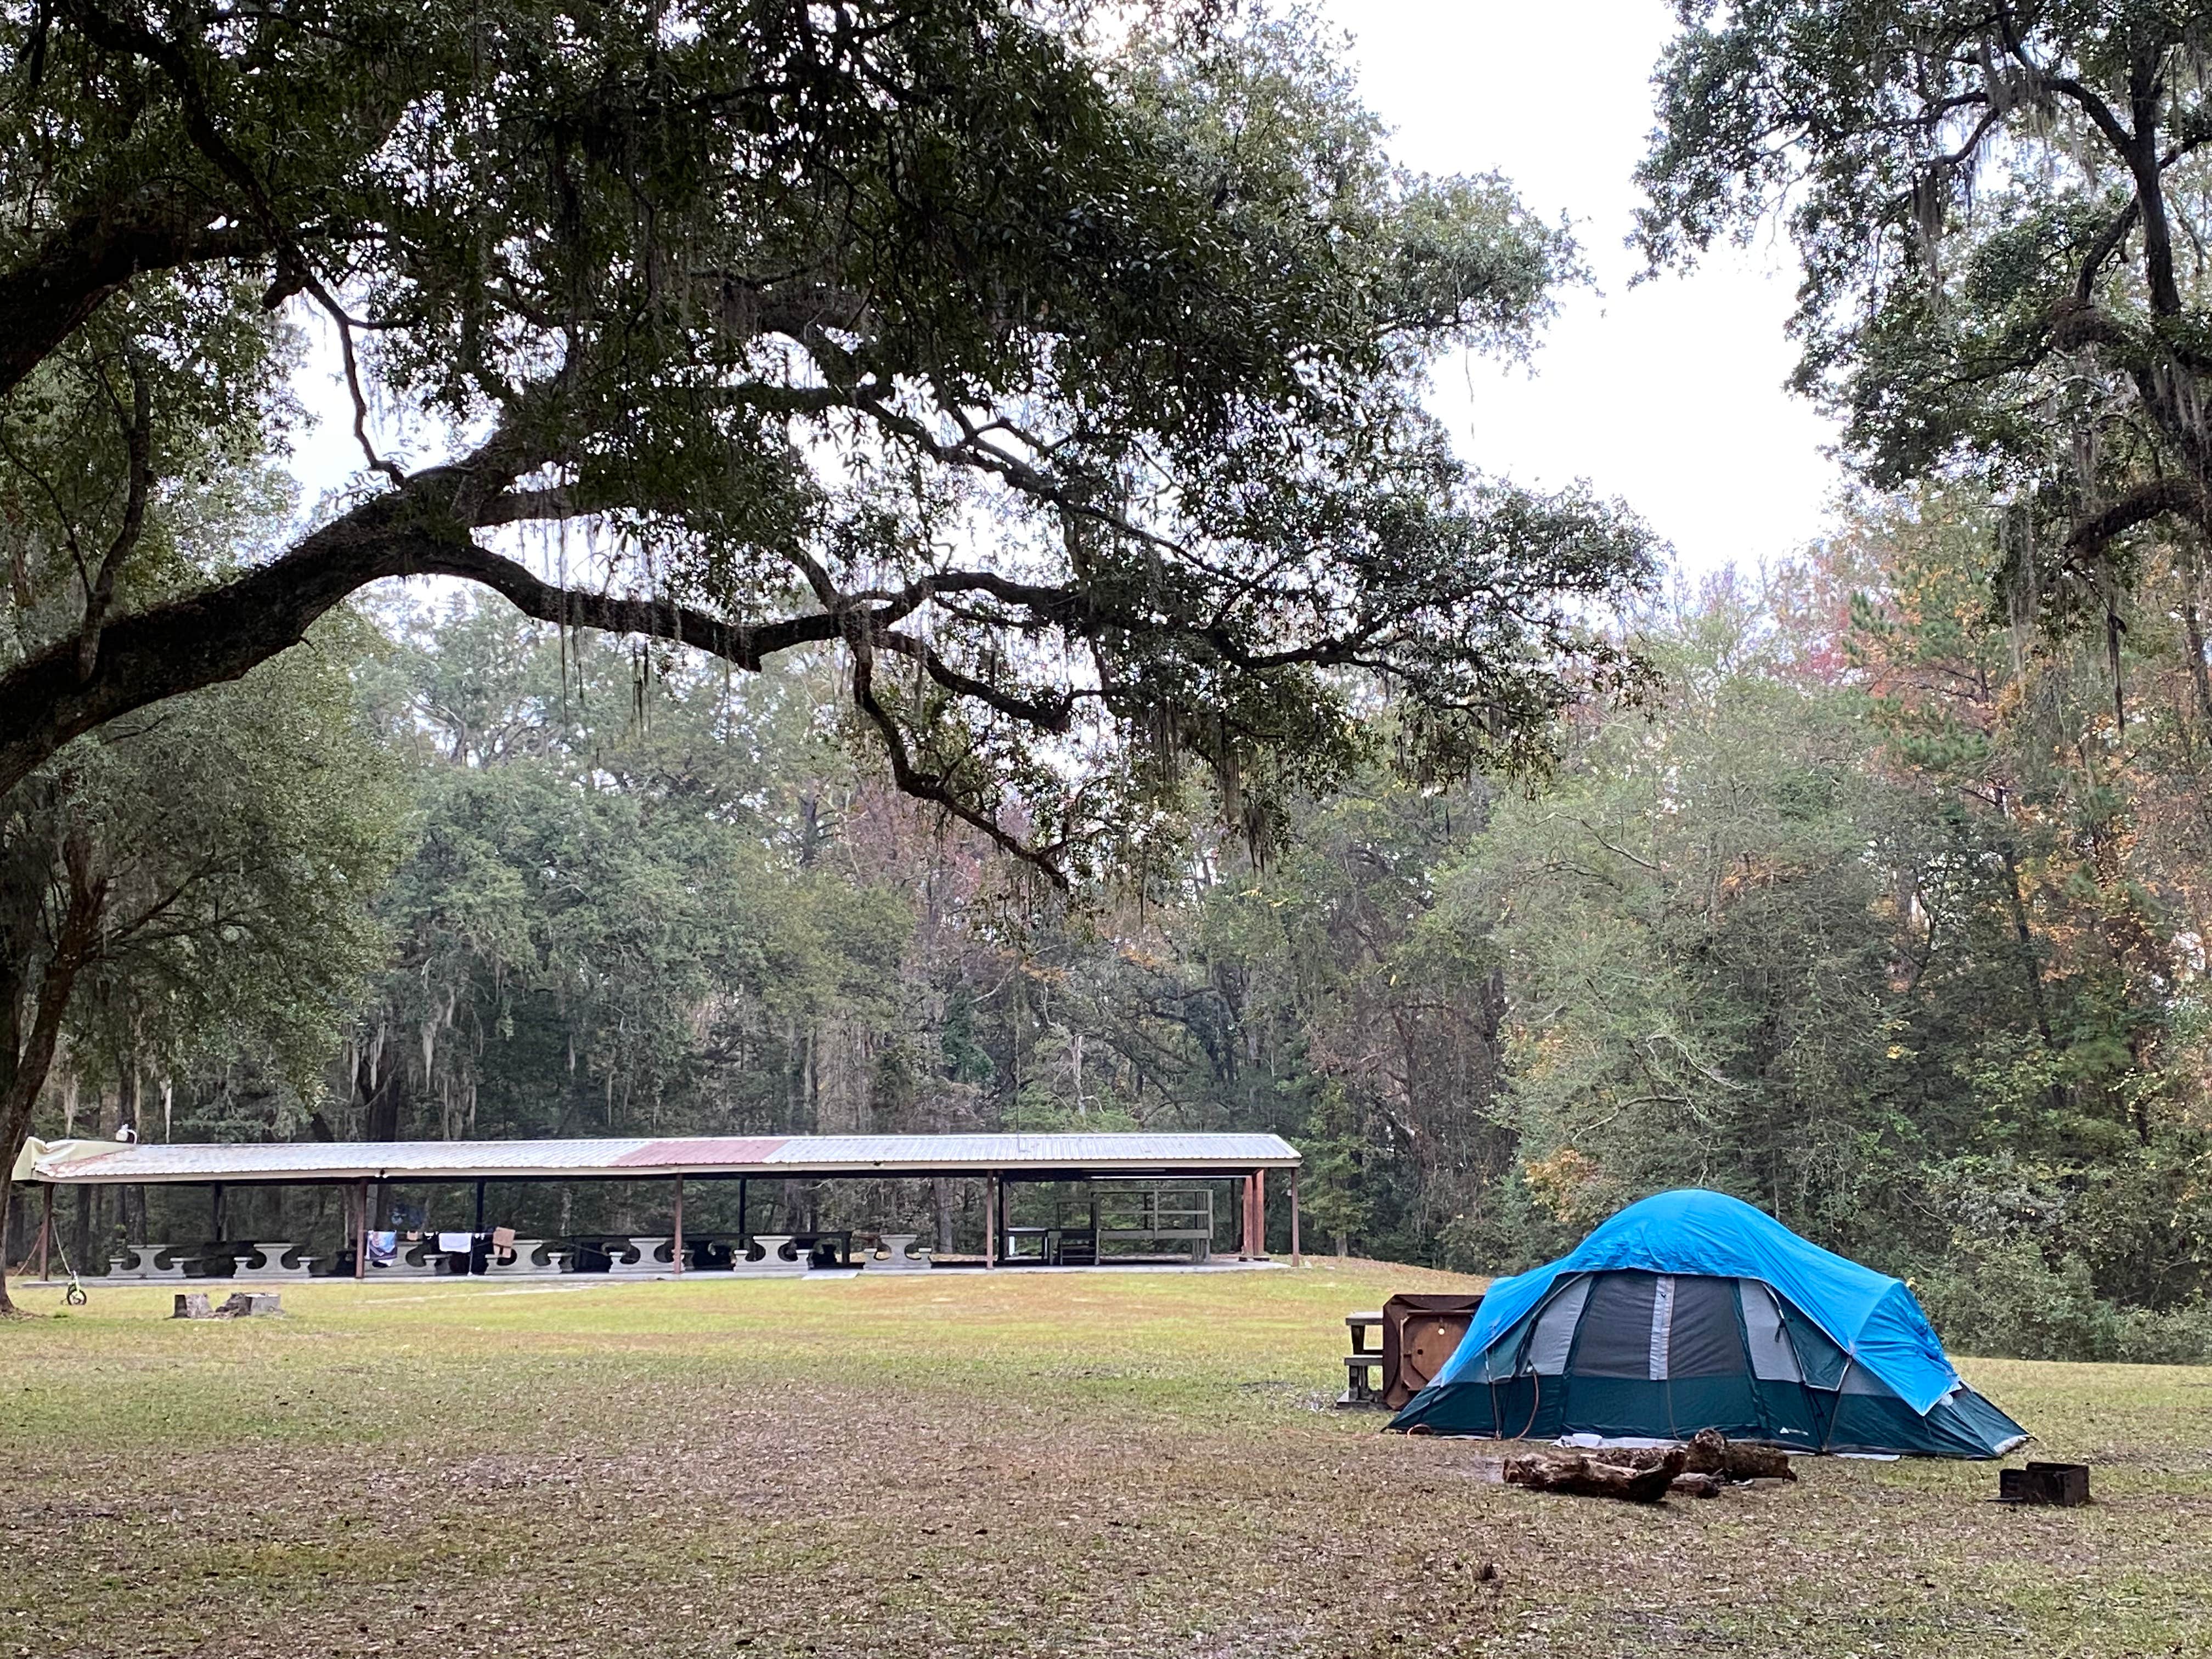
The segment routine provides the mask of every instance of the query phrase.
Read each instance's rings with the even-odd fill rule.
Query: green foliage
[[[121,708],[289,642],[286,617],[389,574],[431,570],[488,584],[534,615],[702,645],[746,671],[805,646],[842,657],[849,720],[881,747],[895,783],[1069,883],[1160,866],[1194,761],[1228,820],[1264,847],[1291,801],[1382,765],[1425,780],[1543,760],[1548,716],[1585,682],[1629,672],[1587,614],[1647,578],[1650,539],[1616,503],[1518,489],[1462,465],[1422,404],[1427,367],[1456,347],[1522,353],[1577,263],[1567,234],[1534,218],[1497,177],[1427,179],[1395,166],[1329,45],[1305,21],[1169,6],[1149,21],[1031,0],[873,0],[820,16],[776,0],[711,0],[672,24],[660,9],[508,0],[492,6],[322,5],[272,14],[185,5],[148,21],[75,9],[0,9],[0,46],[16,48],[0,172],[0,335],[68,326],[1,395],[26,407],[96,315],[102,374],[261,327],[262,309],[290,304],[337,329],[358,406],[390,412],[398,447],[267,584],[220,583],[196,611],[198,655],[166,628],[134,632],[66,684],[51,672],[69,607],[26,631],[20,729],[0,721],[0,778]],[[41,273],[85,264],[100,226],[144,216],[127,305]],[[231,352],[228,407],[269,441],[281,430],[280,354]],[[531,526],[557,578],[550,585],[489,544],[511,526]],[[595,568],[579,577],[549,544],[574,524]],[[1386,750],[1366,715],[1382,700],[1405,710]],[[183,428],[185,401],[154,384],[157,422]]]
[[[2145,527],[2198,541],[2212,528],[2204,404],[2212,323],[2199,253],[2211,179],[2203,150],[2212,124],[2199,10],[2148,0],[1976,4],[1944,0],[1753,0],[1722,9],[1691,3],[1657,75],[1660,123],[1638,177],[1648,194],[1639,235],[1654,267],[1690,261],[1719,238],[1748,239],[1770,217],[1785,223],[1805,267],[1795,329],[1804,348],[1796,381],[1844,419],[1847,448],[1867,479],[1885,489],[1975,480],[2008,502],[2004,533],[1992,558],[2014,617],[2109,631],[2118,622],[2117,595],[2142,574]]]
[[[1976,568],[1989,510],[1960,491],[1871,507],[1811,566],[1779,574],[1758,595],[1728,580],[1648,624],[1645,651],[1661,675],[1644,711],[1583,720],[1554,787],[1498,802],[1487,829],[1438,867],[1432,929],[1481,939],[1505,963],[1509,1074],[1499,1101],[1515,1133],[1513,1171],[1439,1237],[1446,1260],[1526,1266],[1633,1198],[1682,1183],[1736,1191],[1828,1245],[1923,1281],[1952,1340],[1996,1352],[2176,1358],[2199,1352],[2212,1265],[2203,1018],[2201,799],[2210,748],[2170,630],[2189,573],[2149,571],[2118,672],[2152,711],[2119,725],[2098,656],[1992,623]]]
[[[1954,1255],[1913,1288],[1923,1308],[1950,1344],[1960,1352],[2021,1358],[2198,1364],[2212,1360],[2212,1308],[2200,1301],[2166,1310],[2123,1307],[2099,1294],[2089,1263],[2079,1255],[2064,1255],[2055,1267],[2035,1242],[2022,1237],[1997,1242],[1962,1238]]]
[[[809,731],[805,675],[796,672],[738,686],[718,675],[657,673],[651,662],[594,638],[564,642],[484,607],[458,606],[439,621],[405,619],[409,645],[384,692],[422,772],[422,824],[416,848],[377,902],[398,945],[383,994],[353,1047],[349,1082],[370,1134],[557,1134],[730,1127],[802,1127],[817,1115],[811,1046],[823,1026],[893,1023],[898,968],[914,921],[902,895],[876,884],[850,882],[786,832],[821,820],[822,784],[805,781],[810,765],[842,778],[843,762]]]
[[[2118,725],[2101,658],[1991,623],[1975,567],[1988,508],[1964,490],[1867,505],[1815,559],[1752,582],[1728,576],[1639,617],[1638,650],[1653,671],[1640,708],[1592,698],[1561,721],[1559,770],[1542,790],[1413,788],[1384,773],[1295,803],[1300,833],[1264,863],[1235,843],[1186,837],[1173,880],[1083,911],[1037,904],[980,839],[945,833],[866,780],[842,742],[835,668],[814,659],[740,679],[537,629],[479,604],[387,618],[398,642],[370,653],[353,685],[412,780],[409,853],[368,908],[391,951],[318,1103],[333,1133],[446,1136],[1096,1127],[1274,1129],[1299,1144],[1309,1244],[1497,1273],[1552,1257],[1622,1203],[1681,1183],[1739,1192],[1822,1243],[1913,1279],[1955,1345],[2021,1354],[2176,1358],[2201,1352],[2212,1267],[2212,1143],[2201,947],[2207,726],[2185,717],[2191,670],[2172,624],[2185,570],[2153,571],[2120,669],[2154,712]],[[239,1059],[183,1075],[179,1124],[256,1135],[287,1128]],[[822,1220],[849,1204],[879,1221],[920,1194],[775,1193],[755,1200]],[[612,1225],[627,1200],[581,1194]],[[1288,1243],[1279,1188],[1271,1242]]]
[[[110,1133],[119,1121],[158,1124],[157,1096],[179,1086],[184,1097],[170,1128],[179,1137],[296,1134],[320,1103],[323,1066],[386,957],[389,940],[370,903],[405,849],[410,801],[405,775],[363,713],[348,660],[373,647],[374,632],[348,616],[321,629],[307,649],[257,671],[240,684],[181,697],[156,714],[114,724],[12,798],[11,839],[47,835],[74,847],[99,895],[98,947],[76,975],[43,1131],[61,1133],[64,1111],[77,1112],[76,1132]],[[72,876],[59,856],[50,871],[49,914],[64,911]]]
[[[1869,1188],[1886,1181],[1885,1132],[1914,1083],[1912,1066],[1898,1061],[1902,1010],[1885,983],[1894,937],[1880,862],[1867,854],[1896,805],[1869,772],[1872,744],[1847,699],[1803,673],[1766,605],[1726,582],[1667,623],[1650,647],[1663,678],[1649,715],[1601,720],[1584,730],[1559,787],[1534,799],[1501,800],[1491,828],[1438,874],[1442,899],[1431,927],[1486,935],[1504,962],[1512,1007],[1508,1028],[1518,1156],[1537,1197],[1559,1219],[1586,1225],[1632,1197],[1678,1183],[1717,1187],[1759,1201],[1795,1227],[1847,1239]]]

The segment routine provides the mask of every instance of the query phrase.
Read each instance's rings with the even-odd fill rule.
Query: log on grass
[[[1729,1441],[1716,1429],[1701,1430],[1688,1443],[1686,1469],[1688,1473],[1717,1474],[1730,1483],[1757,1479],[1796,1480],[1788,1453],[1779,1447]]]
[[[1687,1450],[1677,1446],[1645,1468],[1607,1462],[1578,1454],[1554,1457],[1534,1453],[1507,1459],[1503,1474],[1505,1482],[1534,1489],[1654,1504],[1663,1499],[1674,1479],[1682,1474]]]

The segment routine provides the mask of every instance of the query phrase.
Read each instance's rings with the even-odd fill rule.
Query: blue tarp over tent
[[[1964,1384],[1905,1285],[1810,1243],[1752,1206],[1717,1193],[1683,1189],[1651,1197],[1614,1215],[1565,1259],[1492,1285],[1461,1345],[1432,1383],[1404,1408],[1391,1426],[1488,1436],[1553,1437],[1564,1433],[1680,1437],[1703,1428],[1808,1449],[1993,1457],[2026,1437],[2018,1425]]]

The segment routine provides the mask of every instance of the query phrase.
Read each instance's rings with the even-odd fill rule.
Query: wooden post
[[[1290,1246],[1293,1267],[1302,1267],[1302,1256],[1297,1168],[1292,1167],[1289,1176]]]
[[[1266,1229],[1266,1171],[1262,1169],[1255,1170],[1253,1177],[1255,1225],[1255,1255],[1256,1259],[1264,1261],[1267,1259]]]
[[[43,1212],[39,1237],[40,1280],[44,1283],[48,1278],[48,1249],[52,1233],[55,1190],[53,1184],[50,1182],[45,1187]]]
[[[986,1206],[985,1266],[988,1270],[995,1267],[997,1249],[996,1231],[999,1181],[995,1172],[986,1176]]]
[[[684,1271],[684,1244],[683,1214],[684,1195],[684,1178],[680,1173],[674,1177],[672,1263],[675,1276],[681,1276]]]
[[[1252,1177],[1249,1175],[1243,1179],[1241,1196],[1242,1200],[1238,1260],[1250,1261],[1253,1252],[1253,1237]]]
[[[370,1200],[370,1182],[365,1179],[361,1182],[356,1241],[356,1280],[365,1280],[369,1230]]]
[[[480,1179],[475,1182],[474,1222],[472,1231],[479,1236],[484,1232],[486,1181]]]
[[[733,1263],[740,1263],[744,1260],[749,1241],[747,1217],[749,1190],[748,1178],[739,1177],[739,1202],[738,1216],[738,1247],[733,1255]]]

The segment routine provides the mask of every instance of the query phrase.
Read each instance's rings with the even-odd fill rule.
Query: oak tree
[[[2103,631],[2117,665],[2124,591],[2148,544],[2161,535],[2193,550],[2212,528],[2212,431],[2206,421],[2212,334],[2204,254],[2211,131],[2202,6],[2153,0],[1750,0],[1726,9],[1692,0],[1679,7],[1684,30],[1658,69],[1659,125],[1639,177],[1649,194],[1639,235],[1654,265],[1680,263],[1772,219],[1787,226],[1805,267],[1795,327],[1804,349],[1796,382],[1843,416],[1850,453],[1879,486],[1975,476],[2009,503],[1997,562],[2014,614]],[[2185,628],[2202,656],[2198,600],[2190,594]]]
[[[1604,502],[1513,490],[1462,466],[1419,403],[1423,367],[1447,348],[1523,349],[1574,254],[1497,179],[1407,174],[1319,43],[1300,26],[1172,16],[1133,31],[1119,12],[1020,0],[713,0],[682,7],[313,0],[262,7],[61,0],[0,11],[13,52],[0,243],[0,423],[76,372],[110,428],[62,532],[18,555],[20,606],[51,613],[0,672],[0,789],[119,713],[246,672],[366,583],[419,573],[479,582],[536,618],[681,642],[748,671],[804,646],[841,652],[852,721],[879,744],[895,781],[1065,882],[1139,852],[1188,756],[1257,835],[1285,783],[1322,784],[1358,762],[1374,698],[1405,705],[1398,758],[1428,775],[1529,754],[1577,674],[1611,665],[1583,612],[1643,575],[1643,532]],[[248,329],[257,307],[280,320],[307,311],[336,331],[365,460],[355,496],[282,551],[132,604],[135,550],[179,480],[161,467],[161,376],[191,379],[212,338]],[[228,406],[277,422],[283,351],[246,352]],[[403,437],[376,448],[370,409],[392,410]]]

